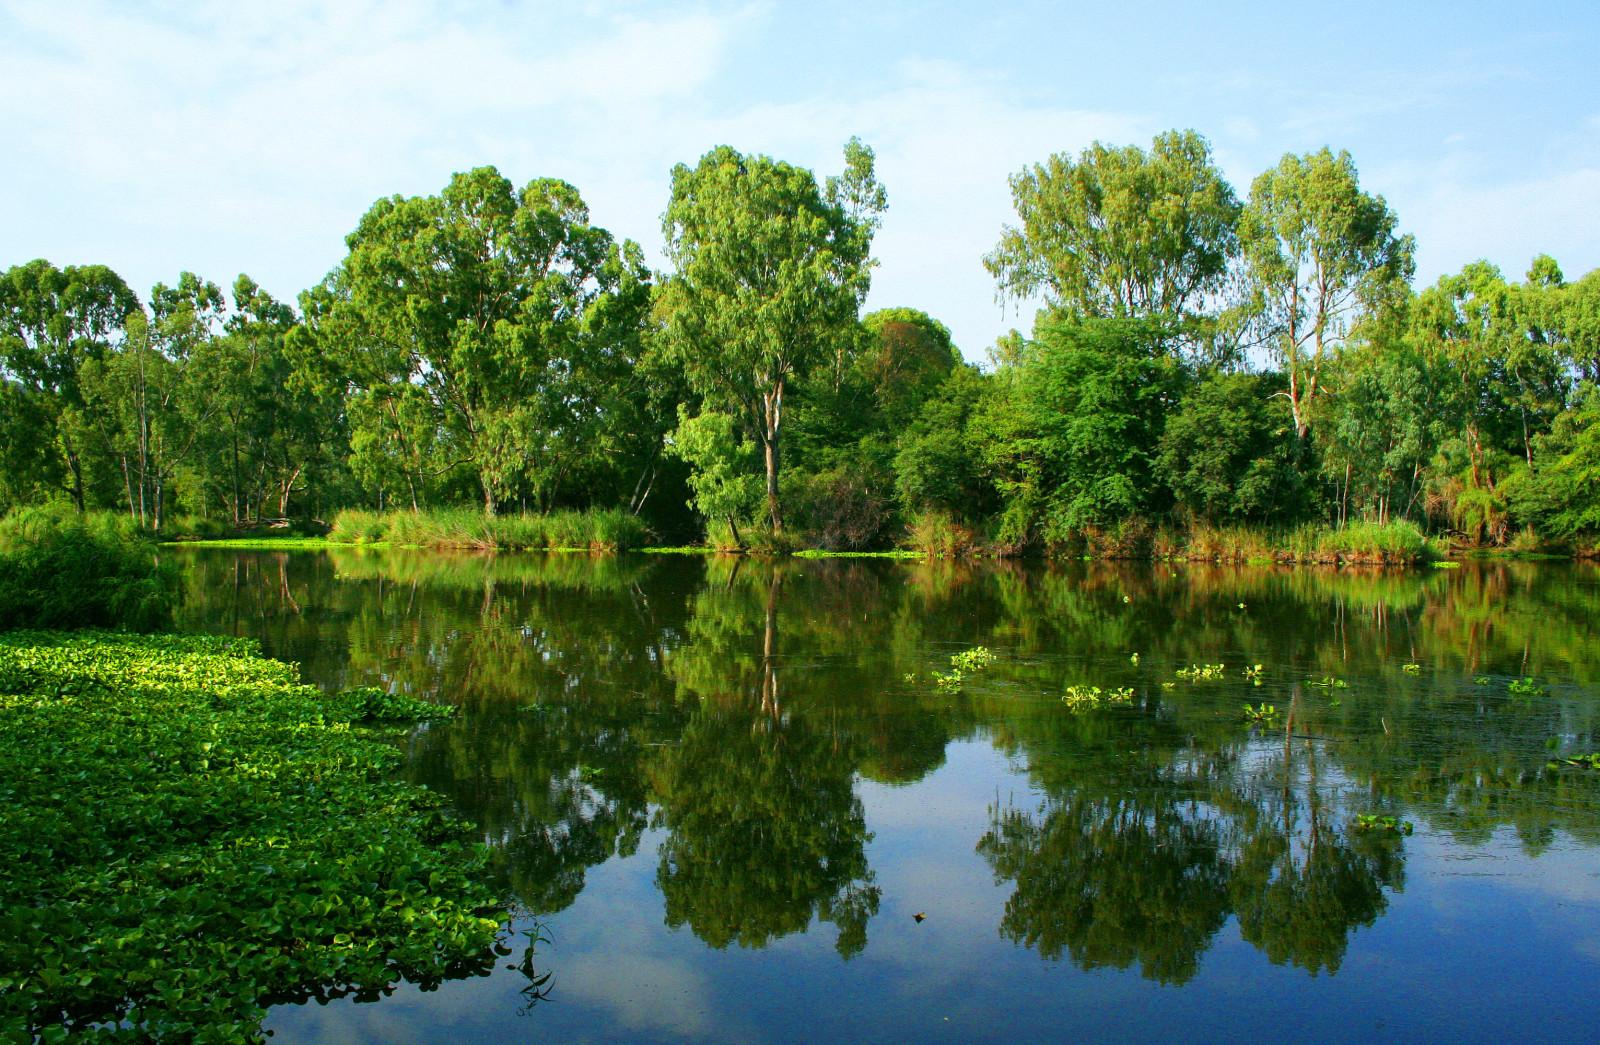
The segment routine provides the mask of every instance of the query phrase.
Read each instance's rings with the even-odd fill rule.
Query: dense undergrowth
[[[385,990],[402,977],[423,984],[484,967],[498,926],[482,913],[495,902],[477,872],[483,859],[433,793],[389,779],[400,755],[361,726],[374,719],[426,717],[439,707],[369,689],[329,696],[296,682],[294,666],[260,658],[252,642],[232,638],[17,632],[0,636],[0,850],[8,855],[0,869],[0,1039],[18,1042],[72,1040],[255,1041],[264,1005],[279,1000]]]
[[[0,631],[17,628],[71,629],[85,627],[113,627],[152,631],[169,622],[179,591],[176,571],[157,562],[153,547],[119,519],[105,514],[69,514],[31,509],[14,513],[0,521]]]

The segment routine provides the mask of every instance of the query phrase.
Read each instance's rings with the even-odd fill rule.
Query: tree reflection
[[[759,615],[748,612],[752,587],[712,589],[700,602],[688,629],[693,642],[676,670],[699,688],[702,706],[686,725],[679,743],[660,760],[654,778],[663,824],[671,832],[662,846],[656,879],[665,899],[667,924],[685,925],[710,946],[762,947],[774,938],[805,930],[814,918],[834,923],[839,929],[837,951],[847,959],[865,948],[867,920],[878,911],[879,896],[863,850],[868,839],[863,807],[854,790],[855,752],[848,735],[814,725],[807,715],[786,705],[779,647],[779,606],[785,571],[780,567],[767,570]]]
[[[342,551],[335,553],[188,553],[186,626],[252,636],[326,686],[376,684],[451,704],[463,713],[406,736],[407,775],[444,793],[495,850],[510,900],[533,915],[562,911],[582,892],[590,866],[636,853],[652,826],[665,830],[655,870],[668,921],[712,945],[757,947],[823,920],[837,926],[840,954],[859,954],[879,903],[858,779],[913,786],[942,764],[951,739],[982,736],[1026,768],[1038,806],[995,805],[977,849],[1012,893],[998,930],[1020,945],[1085,968],[1135,968],[1160,983],[1187,982],[1229,917],[1268,960],[1319,975],[1338,972],[1355,929],[1375,923],[1404,879],[1404,840],[1352,827],[1355,814],[1378,809],[1406,816],[1461,845],[1479,845],[1509,827],[1533,856],[1564,838],[1600,845],[1600,775],[1546,773],[1546,739],[1579,751],[1600,746],[1600,711],[1592,700],[1512,700],[1503,680],[1535,674],[1570,688],[1600,664],[1587,632],[1600,608],[1600,572],[1576,566],[1570,576],[1500,565],[1427,572],[1146,566],[832,562]],[[973,644],[1004,651],[996,665],[958,695],[914,682]],[[1054,697],[1069,683],[1137,688],[1131,709],[1070,715]],[[1294,734],[1250,735],[1238,712],[1241,699],[1293,707]],[[1226,662],[1230,681],[1167,688],[1179,666]],[[1295,696],[1306,675],[1348,677],[1342,701]],[[1266,663],[1266,689],[1233,678],[1241,663]]]

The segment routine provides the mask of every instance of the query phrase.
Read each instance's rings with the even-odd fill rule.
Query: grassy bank
[[[423,984],[486,963],[498,924],[479,912],[495,901],[476,876],[482,858],[429,792],[389,780],[400,755],[363,728],[379,719],[416,717],[439,709],[365,689],[330,697],[297,682],[295,667],[259,658],[252,642],[223,638],[15,632],[0,635],[0,848],[8,855],[0,872],[0,1038],[10,1041],[77,1039],[224,1041],[255,1040],[264,1001],[384,989],[403,977]]]
[[[383,544],[418,547],[541,550],[623,551],[645,547],[651,535],[648,526],[640,519],[620,509],[493,516],[467,510],[406,511],[383,513],[353,510],[341,511],[333,520],[328,537],[331,542],[353,544]]]

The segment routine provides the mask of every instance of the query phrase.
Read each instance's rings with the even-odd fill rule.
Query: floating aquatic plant
[[[1179,678],[1192,681],[1220,679],[1224,677],[1225,665],[1221,664],[1209,664],[1207,665],[1194,665],[1186,669],[1179,669],[1175,672]]]
[[[1244,716],[1247,721],[1262,724],[1268,724],[1274,721],[1277,715],[1277,710],[1275,705],[1263,703],[1254,707],[1247,703],[1244,707]]]
[[[1402,671],[1406,674],[1415,676],[1421,674],[1421,665],[1414,662],[1408,663],[1402,666]]]
[[[1537,678],[1527,677],[1509,683],[1508,690],[1513,696],[1524,697],[1529,697],[1546,695],[1547,691],[1541,682]]]
[[[1321,679],[1313,679],[1310,683],[1312,686],[1326,690],[1334,690],[1347,688],[1347,684],[1342,680],[1336,677],[1330,676],[1326,676]]]
[[[959,691],[969,676],[985,667],[995,659],[995,655],[986,647],[978,646],[954,655],[950,659],[951,671],[947,673],[933,672],[935,684],[941,689],[952,692]]]
[[[1398,835],[1412,835],[1414,825],[1408,821],[1401,820],[1391,815],[1365,813],[1357,815],[1353,825],[1356,829]]]
[[[1091,710],[1106,706],[1126,706],[1132,703],[1134,692],[1131,687],[1103,690],[1099,687],[1090,685],[1069,686],[1063,700],[1072,711]]]

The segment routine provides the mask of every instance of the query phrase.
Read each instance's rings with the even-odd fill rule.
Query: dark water
[[[1600,748],[1600,651],[1591,624],[1600,608],[1600,576],[1592,567],[1512,565],[1400,572],[1174,567],[959,567],[852,560],[772,563],[678,557],[188,552],[188,627],[253,636],[322,685],[381,684],[456,705],[464,713],[408,739],[407,774],[447,794],[499,853],[502,884],[517,906],[515,952],[491,975],[382,999],[274,1009],[266,1025],[287,1042],[993,1042],[1074,1041],[1492,1042],[1586,1040],[1600,1017],[1600,773],[1546,771],[1549,755]],[[1130,705],[1074,713],[1061,698],[1074,685],[1132,689]],[[973,645],[998,655],[954,693],[930,677]],[[1412,835],[1358,826],[1363,813],[1414,824]],[[524,930],[538,923],[546,936],[523,969]],[[1179,679],[1178,669],[1223,664],[1222,679]],[[1245,703],[1277,708],[1262,724],[1245,720]],[[1508,683],[1528,676],[1542,692],[1512,693]]]

